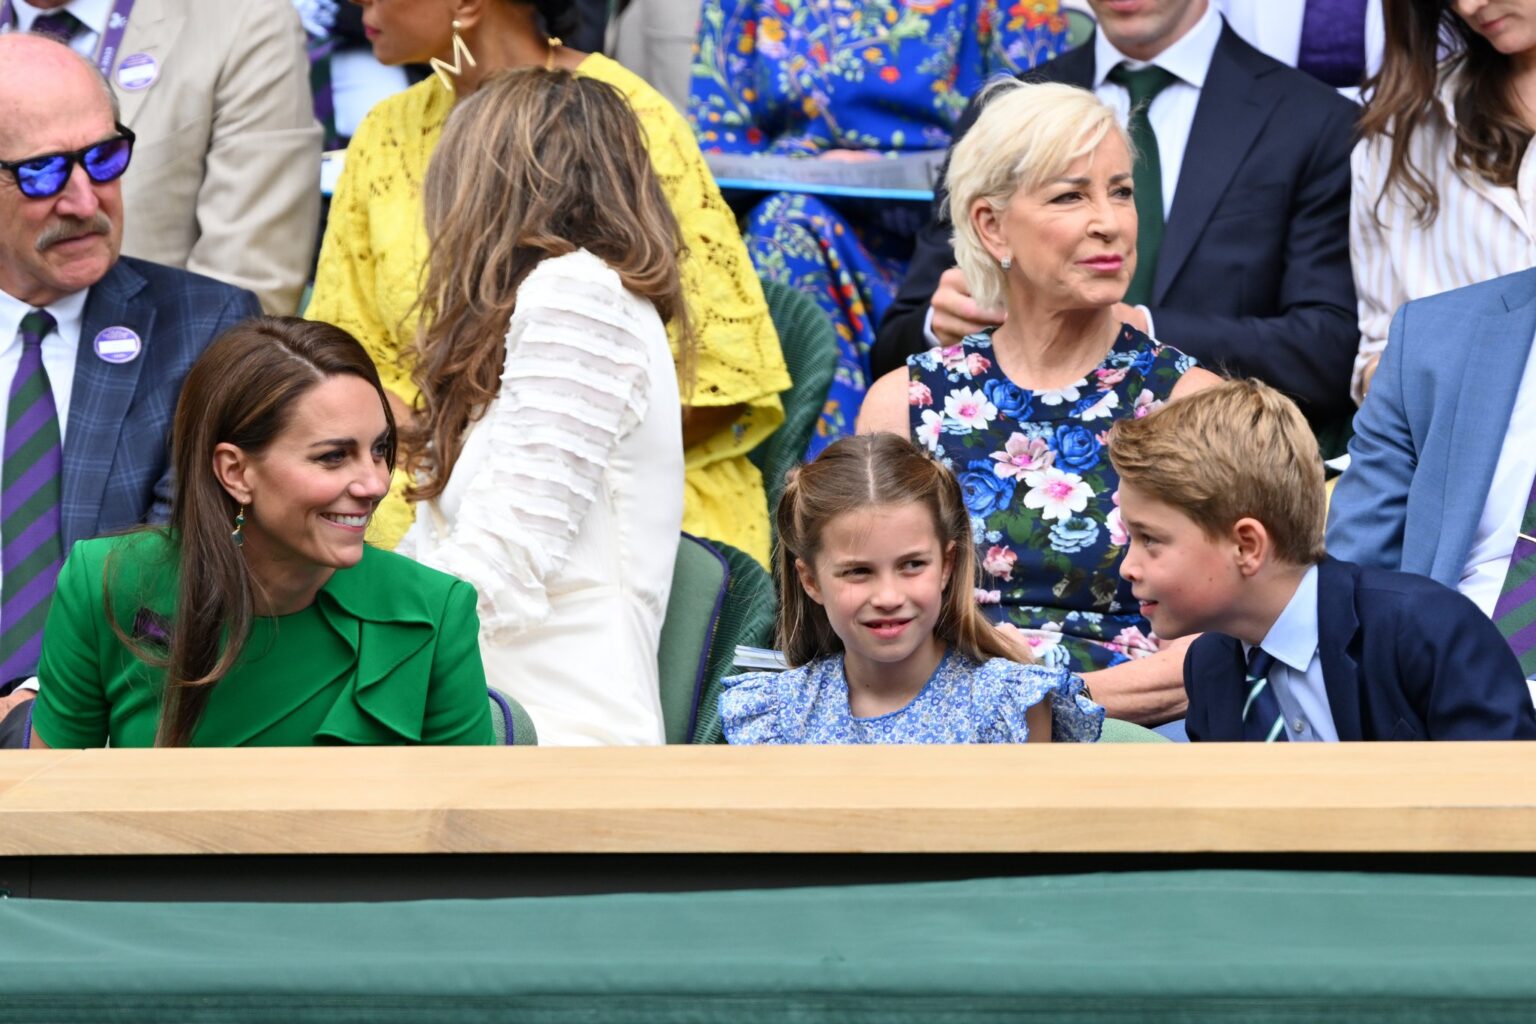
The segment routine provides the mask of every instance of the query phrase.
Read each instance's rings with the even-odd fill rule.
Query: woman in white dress
[[[678,228],[656,180],[634,115],[611,85],[562,71],[531,69],[499,75],[455,108],[423,183],[430,247],[414,373],[420,391],[414,423],[405,431],[406,465],[416,476],[412,497],[424,503],[400,551],[477,586],[482,652],[488,680],[520,701],[535,721],[540,745],[650,744],[664,742],[656,654],[682,518],[684,468],[677,374],[663,323],[685,314],[677,267],[682,248]]]

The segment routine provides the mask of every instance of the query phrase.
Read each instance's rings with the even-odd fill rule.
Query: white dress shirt
[[[1213,7],[1208,7],[1201,19],[1183,36],[1160,53],[1150,63],[1132,60],[1119,51],[1101,30],[1095,34],[1095,75],[1093,87],[1098,98],[1114,110],[1123,125],[1129,120],[1129,93],[1124,87],[1108,80],[1109,72],[1122,63],[1133,69],[1154,65],[1178,78],[1150,101],[1147,116],[1158,143],[1165,221],[1171,211],[1186,147],[1202,89],[1222,30],[1222,19]]]
[[[77,352],[83,325],[83,313],[89,290],[85,288],[43,308],[55,318],[56,328],[42,342],[42,362],[48,375],[59,422],[61,446],[67,425]],[[0,432],[6,420],[10,385],[20,361],[22,350],[19,331],[22,320],[33,307],[0,290]]]
[[[1409,157],[1439,195],[1439,214],[1428,227],[1419,224],[1409,202],[1396,190],[1377,205],[1384,188],[1392,140],[1381,136],[1359,142],[1352,153],[1352,192],[1350,222],[1350,252],[1357,293],[1361,336],[1351,390],[1357,402],[1361,400],[1361,374],[1368,361],[1386,347],[1391,320],[1398,308],[1406,302],[1536,267],[1536,147],[1527,147],[1513,188],[1501,187],[1454,166],[1454,99],[1460,75],[1449,75],[1441,82],[1437,107],[1412,135]]]
[[[108,23],[114,0],[71,0],[55,10],[66,10],[85,27],[70,41],[71,49],[94,61],[97,55],[97,49]],[[11,0],[20,31],[31,31],[32,25],[37,18],[54,12],[35,7],[26,0]]]
[[[1317,586],[1318,568],[1314,565],[1307,570],[1291,599],[1259,645],[1276,660],[1268,678],[1285,720],[1286,735],[1293,742],[1337,742],[1339,738],[1327,694],[1319,653]],[[1245,656],[1252,650],[1251,645],[1243,644]]]

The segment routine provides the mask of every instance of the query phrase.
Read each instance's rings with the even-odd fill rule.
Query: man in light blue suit
[[[0,418],[5,442],[0,478],[0,689],[32,674],[59,563],[76,540],[169,518],[170,479],[169,434],[183,377],[206,345],[224,329],[260,311],[252,294],[181,270],[119,257],[124,215],[120,179],[132,156],[133,135],[118,122],[113,97],[93,65],[53,39],[12,33],[0,36]]]
[[[1422,574],[1462,592],[1504,628],[1509,607],[1506,583],[1512,565],[1526,556],[1516,547],[1536,504],[1536,361],[1531,358],[1536,332],[1536,270],[1529,270],[1406,304],[1397,312],[1371,392],[1355,420],[1356,435],[1350,444],[1351,465],[1338,483],[1330,508],[1327,542],[1330,555],[1367,565]]]

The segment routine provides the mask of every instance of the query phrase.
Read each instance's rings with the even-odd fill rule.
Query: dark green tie
[[[1152,65],[1132,70],[1122,64],[1109,71],[1108,80],[1124,87],[1129,92],[1130,112],[1128,122],[1128,132],[1138,155],[1132,174],[1139,225],[1137,248],[1137,269],[1123,300],[1132,306],[1149,302],[1164,225],[1161,170],[1157,141],[1148,117],[1150,103],[1164,88],[1180,80],[1174,74]]]

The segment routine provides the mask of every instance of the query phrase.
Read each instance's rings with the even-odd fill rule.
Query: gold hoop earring
[[[231,534],[231,539],[234,546],[238,548],[243,546],[244,540],[242,531],[245,522],[245,518],[244,514],[246,505],[242,504],[234,520],[234,528]]]
[[[437,58],[430,58],[429,63],[445,89],[456,93],[455,79],[467,68],[474,68],[477,63],[460,33],[461,23],[455,19],[452,23],[452,49],[453,63],[450,64]]]

